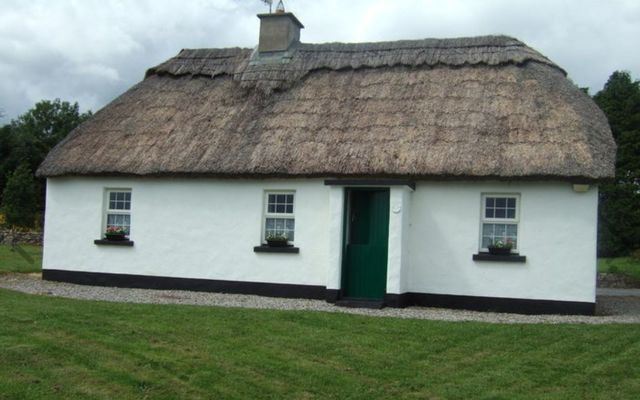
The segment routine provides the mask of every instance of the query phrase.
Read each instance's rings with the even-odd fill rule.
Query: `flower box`
[[[107,233],[105,234],[105,238],[106,240],[115,241],[121,241],[126,240],[126,234],[122,233]]]
[[[288,241],[286,240],[280,240],[270,239],[266,239],[267,243],[269,247],[287,247],[288,245]]]
[[[489,253],[493,255],[507,255],[511,254],[511,247],[497,247],[489,246],[488,249]]]

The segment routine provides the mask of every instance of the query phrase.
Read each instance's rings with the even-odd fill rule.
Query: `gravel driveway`
[[[40,274],[24,274],[8,273],[0,275],[0,288],[9,289],[31,294],[79,299],[137,303],[170,304],[185,304],[206,306],[241,307],[259,309],[308,310],[357,314],[381,317],[392,317],[452,321],[477,321],[495,323],[585,323],[592,324],[615,323],[640,323],[640,296],[631,295],[619,296],[614,291],[597,298],[597,316],[526,315],[419,307],[395,308],[385,308],[381,310],[359,309],[337,307],[322,300],[286,299],[246,295],[212,293],[172,290],[156,290],[117,288],[79,285],[41,280]]]

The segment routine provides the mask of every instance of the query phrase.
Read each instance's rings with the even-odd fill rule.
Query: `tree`
[[[8,180],[3,195],[3,200],[1,209],[5,216],[6,223],[14,226],[29,227],[33,227],[36,215],[36,192],[35,183],[32,172],[26,164],[21,164],[11,175]]]
[[[603,89],[594,95],[594,99],[607,116],[613,133],[614,139],[618,140],[622,132],[625,132],[640,129],[640,81],[633,82],[629,72],[623,71],[615,71],[609,78]]]
[[[7,125],[0,129],[0,193],[3,193],[8,177],[19,165],[24,163],[31,171],[35,171],[48,153],[56,144],[67,136],[69,132],[92,115],[91,111],[80,114],[78,102],[73,104],[57,99],[52,101],[43,100],[35,104],[33,108],[29,110]],[[38,206],[42,209],[44,205],[45,187],[44,180],[38,180],[36,189]],[[0,196],[0,205],[3,200]]]
[[[616,161],[616,176],[613,182],[601,185],[600,192],[598,241],[600,255],[606,256],[625,255],[636,249],[640,249],[640,81],[633,81],[628,72],[616,71],[611,75],[604,88],[593,97],[607,117],[618,147]]]
[[[11,126],[13,133],[18,139],[14,149],[15,157],[21,162],[27,162],[32,170],[35,171],[46,155],[56,144],[67,136],[69,132],[92,115],[90,111],[86,113],[80,113],[78,103],[71,104],[56,98],[54,101],[43,100],[35,104],[33,108],[12,121]]]
[[[5,186],[6,182],[6,178],[9,172],[16,167],[9,169],[8,164],[11,153],[13,146],[11,131],[10,125],[6,125],[0,128],[0,205],[2,198],[2,192]]]

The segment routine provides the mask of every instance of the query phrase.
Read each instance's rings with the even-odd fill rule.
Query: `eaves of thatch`
[[[546,179],[597,181],[614,176],[615,145],[606,118],[590,98],[566,78],[565,72],[545,57],[517,40],[504,36],[351,44],[297,44],[281,55],[268,57],[246,48],[184,50],[172,59],[149,70],[144,80],[106,106],[54,148],[38,170],[39,176],[100,175],[258,177],[406,177],[430,179]]]

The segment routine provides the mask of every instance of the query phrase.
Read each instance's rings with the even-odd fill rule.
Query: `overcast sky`
[[[181,48],[226,47],[253,47],[257,44],[259,23],[255,15],[269,9],[259,0],[0,0],[0,108],[4,114],[0,124],[7,123],[42,99],[60,99],[79,103],[82,109],[96,111],[143,77],[145,70],[175,55]],[[601,89],[613,70],[629,70],[635,80],[640,79],[640,0],[315,0],[283,0],[288,11],[292,11],[305,26],[301,34],[302,42],[352,42],[505,34],[518,38],[539,51],[564,68],[577,85],[590,88],[592,94]]]

